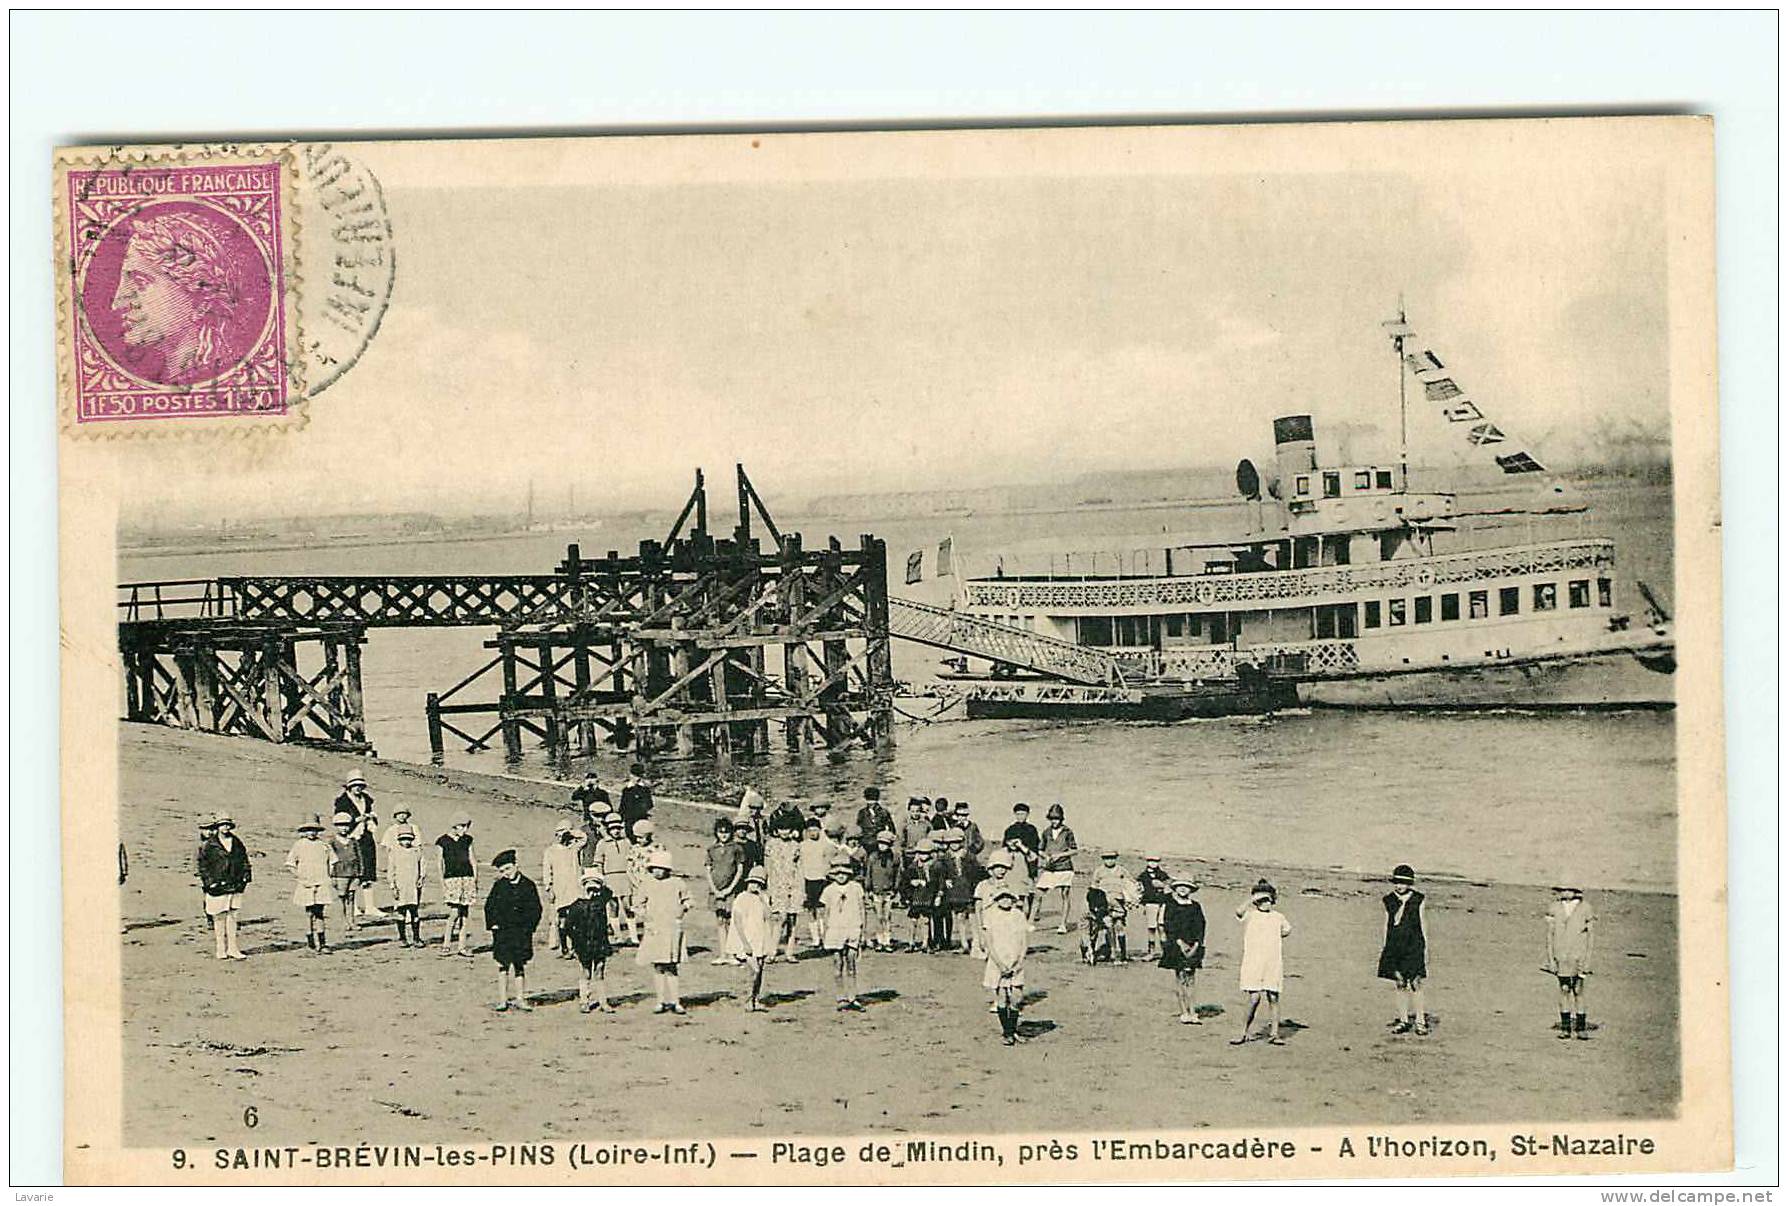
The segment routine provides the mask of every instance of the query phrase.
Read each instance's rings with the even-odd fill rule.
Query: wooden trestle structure
[[[359,647],[372,627],[496,625],[490,661],[443,692],[428,694],[425,709],[433,758],[443,760],[448,733],[479,750],[500,734],[508,759],[521,758],[527,737],[537,738],[555,760],[611,747],[643,756],[745,755],[767,753],[776,727],[790,748],[890,741],[893,691],[885,544],[869,534],[847,549],[835,537],[822,549],[806,550],[799,534],[780,532],[742,467],[737,467],[738,521],[729,539],[711,536],[702,474],[665,540],[641,542],[637,556],[584,559],[575,544],[552,575],[255,577],[126,585],[120,603],[127,718],[282,741],[305,740],[340,748],[366,750]],[[307,672],[298,662],[314,648],[322,665]]]

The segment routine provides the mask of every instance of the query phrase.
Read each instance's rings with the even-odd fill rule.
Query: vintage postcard
[[[67,1172],[70,1183],[277,1184],[976,1183],[1658,1173],[1730,1166],[1711,121],[1674,117],[64,148],[54,164],[61,480]]]

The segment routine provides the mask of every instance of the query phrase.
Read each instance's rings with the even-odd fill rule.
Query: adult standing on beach
[[[205,896],[205,907],[215,932],[217,960],[243,960],[247,957],[239,949],[238,927],[243,895],[252,879],[252,869],[246,847],[234,834],[234,819],[226,811],[211,818],[212,829],[199,851],[199,872]]]
[[[1041,849],[1041,835],[1030,819],[1030,808],[1027,803],[1019,802],[1013,806],[1013,822],[1006,827],[1003,836],[1004,841],[1008,846],[1015,837],[1023,843],[1028,857],[1034,859]],[[1030,869],[1035,872],[1034,866]]]
[[[452,817],[449,832],[438,837],[435,843],[440,855],[444,902],[448,908],[449,915],[440,954],[446,956],[456,953],[467,958],[472,957],[468,944],[470,927],[469,910],[476,898],[476,865],[473,854],[472,818],[464,811]],[[457,952],[452,948],[457,934],[458,940]]]
[[[344,783],[343,789],[334,802],[334,814],[346,813],[355,819],[353,833],[359,849],[359,883],[355,898],[355,923],[375,913],[376,907],[374,903],[378,861],[377,818],[374,809],[374,799],[369,792],[365,777],[356,773]]]
[[[499,852],[492,863],[498,874],[485,903],[485,924],[492,934],[493,956],[499,968],[499,1000],[492,1008],[499,1013],[510,1008],[512,998],[514,1007],[523,1011],[533,1011],[527,1000],[525,969],[532,956],[532,940],[542,916],[542,904],[536,885],[521,873],[514,849]]]
[[[1205,952],[1206,921],[1201,907],[1194,898],[1199,886],[1191,879],[1180,878],[1172,880],[1162,916],[1162,951],[1158,965],[1175,973],[1175,991],[1180,1013],[1178,1019],[1182,1024],[1202,1024],[1196,1012],[1194,985],[1196,971],[1202,966]]]
[[[1058,934],[1068,934],[1071,908],[1071,895],[1074,879],[1074,855],[1078,848],[1074,832],[1065,824],[1065,809],[1058,803],[1050,806],[1047,815],[1048,823],[1040,838],[1039,853],[1042,869],[1036,880],[1039,919],[1043,908],[1042,901],[1052,890],[1057,892],[1061,908],[1061,917],[1056,930]]]
[[[645,779],[643,764],[635,763],[629,766],[629,776],[622,788],[618,809],[629,834],[638,822],[647,819],[653,811],[654,803],[652,787]]]
[[[1423,893],[1414,890],[1415,874],[1409,864],[1399,864],[1391,875],[1393,889],[1380,900],[1385,910],[1385,934],[1377,971],[1378,978],[1394,981],[1398,1019],[1392,1028],[1394,1034],[1404,1034],[1412,1031],[1411,1016],[1413,1011],[1413,1032],[1425,1037],[1429,1032],[1422,989],[1427,975],[1427,941]]]

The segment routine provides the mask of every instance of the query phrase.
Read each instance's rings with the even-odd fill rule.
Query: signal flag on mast
[[[1443,361],[1429,348],[1407,350],[1403,356],[1404,365],[1421,385],[1426,401],[1438,404],[1439,414],[1451,425],[1460,425],[1468,447],[1491,449],[1494,461],[1506,475],[1544,471],[1544,466],[1529,452],[1522,450],[1502,451],[1500,447],[1516,442],[1489,418],[1450,374]],[[1383,324],[1388,334],[1403,347],[1408,347],[1417,335],[1403,320]]]

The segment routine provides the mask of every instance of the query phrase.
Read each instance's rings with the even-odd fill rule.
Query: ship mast
[[[1400,430],[1399,461],[1403,490],[1408,492],[1407,377],[1404,358],[1404,341],[1407,328],[1403,295],[1399,292],[1397,326],[1393,341],[1397,361],[1399,402],[1399,426]]]

